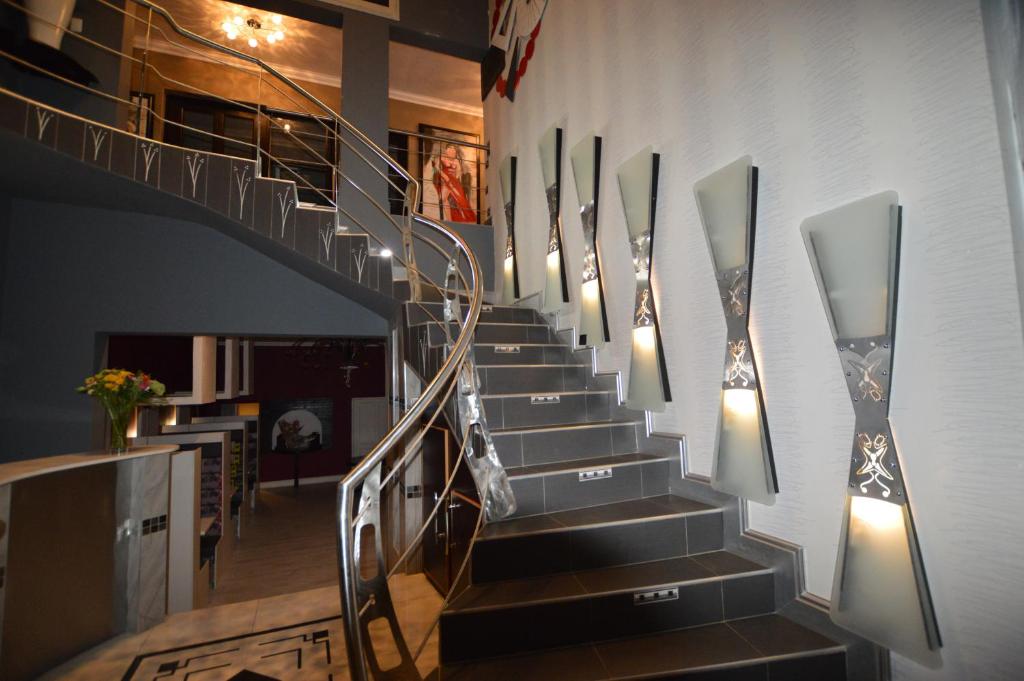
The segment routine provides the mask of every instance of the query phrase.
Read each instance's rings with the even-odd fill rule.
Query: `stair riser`
[[[475,337],[476,342],[483,343],[550,343],[555,342],[548,327],[540,325],[507,324],[481,324],[477,326]]]
[[[581,423],[610,420],[610,404],[612,395],[608,393],[555,394],[559,402],[534,402],[534,397],[545,399],[550,396],[543,394],[533,396],[509,397],[486,397],[483,401],[491,428],[514,428]]]
[[[509,352],[498,352],[494,346],[478,345],[474,348],[475,357],[478,365],[518,365],[541,364],[566,364],[577,363],[568,349],[562,346],[553,345],[545,346],[532,346],[528,345],[514,346],[517,351]]]
[[[472,580],[476,583],[540,576],[570,571],[592,569],[677,557],[722,549],[723,528],[721,511],[650,520],[478,541],[473,545]]]
[[[516,517],[554,512],[668,494],[669,461],[653,461],[641,464],[611,467],[612,477],[580,481],[579,471],[522,478],[513,478],[511,482],[517,503]]]
[[[587,366],[538,366],[536,367],[486,367],[480,370],[483,394],[534,393],[586,390],[616,390],[614,377],[605,375],[594,376]]]
[[[485,307],[481,311],[480,322],[487,323],[491,322],[506,323],[534,324],[543,322],[532,309],[524,308],[495,307],[489,308]],[[443,319],[443,305],[439,303],[407,304],[407,313],[410,324],[424,323],[435,319]]]
[[[635,606],[633,592],[597,596],[525,606],[446,614],[441,619],[441,659],[446,663],[632,636],[713,623],[739,616],[766,614],[775,609],[771,574],[754,574],[697,583],[675,584],[679,590],[679,599]],[[744,601],[730,613],[730,605],[740,599]],[[662,589],[671,585],[657,585]]]
[[[514,467],[561,462],[617,454],[637,452],[637,428],[634,424],[620,425],[609,425],[605,426],[546,430],[538,432],[516,433],[494,433],[494,442],[500,459],[506,467]]]

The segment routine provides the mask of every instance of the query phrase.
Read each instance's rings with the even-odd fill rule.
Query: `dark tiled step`
[[[475,358],[478,366],[511,365],[566,364],[578,364],[582,361],[572,353],[567,346],[556,343],[505,344],[501,343],[484,343],[477,340],[474,344]]]
[[[476,343],[509,344],[536,343],[548,344],[556,342],[547,324],[493,323],[479,322],[476,328],[474,339]],[[437,323],[423,324],[428,330],[428,340],[433,345],[443,344],[445,340],[444,327]],[[453,332],[457,327],[453,324]]]
[[[472,580],[474,584],[633,564],[720,550],[723,543],[723,522],[721,510],[702,503],[670,495],[647,498],[491,523],[485,526],[473,547]]]
[[[556,391],[531,394],[485,395],[483,400],[490,427],[496,429],[520,428],[564,424],[576,424],[611,421],[612,402],[617,400],[615,394],[609,391]]]
[[[534,471],[534,473],[518,474],[510,473],[510,482],[517,501],[516,517],[590,507],[669,494],[669,459],[657,456],[631,454],[601,457],[510,469],[510,471]]]
[[[832,641],[779,615],[765,615],[748,619],[516,656],[442,666],[442,678],[446,681],[488,681],[526,679],[533,681],[614,681],[646,679],[704,681],[845,681],[845,649]]]
[[[480,321],[485,322],[520,323],[529,324],[544,323],[539,315],[531,308],[494,305],[484,305],[481,310]],[[443,303],[427,302],[419,304],[408,304],[407,311],[411,325],[425,322],[433,318],[443,319]]]
[[[531,428],[492,429],[492,434],[499,458],[506,467],[528,466],[618,454],[632,453],[638,450],[638,438],[637,429],[643,427],[643,422],[632,420],[613,420],[604,422],[585,424],[556,424]]]
[[[482,367],[478,363],[478,369],[481,380],[481,389],[484,394],[535,393],[550,391],[575,391],[588,389],[607,390],[616,390],[615,378],[610,375],[594,376],[589,366],[579,364],[559,365],[550,365],[540,364],[525,366],[520,365],[503,367],[491,365]]]
[[[689,558],[684,557],[618,567],[523,580],[471,586],[458,597],[441,618],[441,657],[444,663],[650,633],[769,613],[775,608],[772,570],[723,551]],[[637,595],[676,588],[676,598],[636,602]]]

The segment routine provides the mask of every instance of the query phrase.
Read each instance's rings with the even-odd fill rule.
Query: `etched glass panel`
[[[823,295],[823,300],[836,338],[864,338],[888,334],[892,303],[890,285],[894,275],[896,243],[898,222],[898,194],[889,190],[804,220],[801,227]]]
[[[650,211],[653,176],[652,155],[652,147],[648,146],[618,167],[617,176],[626,218],[627,227],[631,240],[650,230],[652,217]]]
[[[926,622],[921,600],[929,595],[920,592],[918,573],[920,562],[908,506],[867,497],[847,497],[842,539],[831,601],[831,617],[838,624],[871,640],[879,642],[925,665],[935,667],[940,657],[929,645]]]
[[[597,148],[595,135],[591,134],[586,136],[571,149],[570,156],[579,205],[584,206],[594,200],[595,194],[594,188],[598,179],[596,175],[597,165]]]
[[[771,464],[768,458],[762,419],[762,409],[758,390],[747,388],[731,388],[722,391],[721,402],[720,425],[712,475],[713,487],[768,506],[774,503],[774,482],[770,476]]]
[[[695,184],[694,191],[699,210],[715,265],[716,270],[721,271],[739,267],[747,263],[748,251],[748,230],[750,203],[746,198],[750,193],[750,174],[753,158],[745,156],[710,175]]]

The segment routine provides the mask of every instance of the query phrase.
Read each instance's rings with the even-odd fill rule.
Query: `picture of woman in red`
[[[446,221],[473,223],[477,223],[477,215],[467,197],[464,182],[468,174],[464,172],[464,160],[460,149],[455,144],[441,144],[440,154],[435,156],[430,160],[433,167],[432,181],[438,197],[439,218]]]

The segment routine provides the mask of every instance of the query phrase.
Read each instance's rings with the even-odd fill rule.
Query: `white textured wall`
[[[1017,679],[1024,661],[1024,544],[1018,518],[1024,493],[1024,350],[1004,183],[979,6],[970,0],[806,0],[662,0],[551,0],[533,59],[513,104],[492,93],[484,105],[492,152],[490,187],[498,187],[498,163],[510,152],[519,154],[517,222],[521,280],[526,293],[542,289],[547,218],[536,142],[547,127],[560,121],[569,147],[592,130],[604,138],[599,236],[614,343],[599,354],[601,369],[628,371],[633,278],[614,170],[620,162],[649,143],[662,155],[653,274],[674,401],[655,421],[658,430],[687,434],[693,471],[710,473],[726,329],[692,193],[695,180],[746,153],[761,169],[751,328],[763,381],[781,491],[774,508],[750,504],[751,527],[805,546],[808,591],[829,597],[853,430],[853,413],[798,229],[802,218],[880,190],[897,189],[904,207],[904,235],[892,416],[945,645],[943,669],[934,672],[894,655],[897,679]],[[579,282],[583,243],[567,155],[563,201],[572,282]],[[496,248],[503,248],[504,216],[496,210]]]

